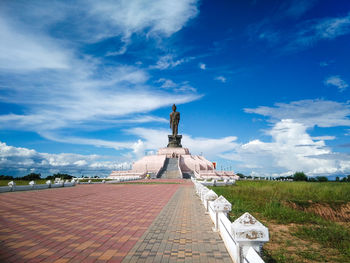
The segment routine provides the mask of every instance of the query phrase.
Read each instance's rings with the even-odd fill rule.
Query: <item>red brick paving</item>
[[[113,262],[120,262],[143,234],[162,209],[179,187],[179,184],[130,185],[126,184],[118,185],[97,184],[93,185],[85,185],[68,188],[21,192],[4,193],[0,194],[0,262]],[[176,182],[183,182],[181,179]]]

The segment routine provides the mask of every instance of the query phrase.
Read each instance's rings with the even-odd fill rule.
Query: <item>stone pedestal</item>
[[[168,135],[169,142],[167,146],[168,147],[182,147],[181,143],[182,135],[178,135],[174,136],[172,135]]]
[[[168,147],[164,148],[160,148],[157,153],[159,155],[166,155],[167,158],[173,158],[174,156],[177,157],[184,155],[190,155],[188,148],[182,148],[178,147],[170,148],[172,147]]]

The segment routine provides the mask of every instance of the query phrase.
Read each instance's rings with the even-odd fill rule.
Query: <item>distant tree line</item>
[[[299,181],[318,182],[325,182],[329,181],[328,177],[324,176],[310,177],[306,176],[304,172],[295,172],[294,175],[277,177],[273,177],[272,181],[273,180],[288,180]],[[335,181],[340,182],[350,182],[350,175],[343,177],[341,180],[339,176],[336,177]],[[236,175],[237,175],[241,178],[254,179],[254,177],[250,176],[245,176],[245,175],[241,173],[237,173]],[[261,179],[265,179],[263,176]]]
[[[27,181],[36,180],[44,179],[49,180],[53,180],[56,178],[60,178],[65,180],[67,179],[71,179],[74,177],[68,174],[57,173],[52,175],[50,175],[45,178],[41,178],[41,174],[39,173],[31,173],[27,175],[22,177],[16,177],[5,175],[0,175],[0,180],[29,180]]]
[[[293,180],[296,181],[300,181],[317,182],[325,182],[329,181],[328,177],[322,176],[312,177],[308,177],[303,173],[305,172],[296,172],[293,176]],[[349,175],[344,177],[341,179],[341,181],[339,176],[336,177],[335,181],[340,182],[350,182],[350,175]]]

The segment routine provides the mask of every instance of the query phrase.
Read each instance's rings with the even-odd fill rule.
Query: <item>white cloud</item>
[[[330,148],[326,146],[325,140],[335,139],[331,136],[327,136],[315,138],[311,137],[307,132],[308,126],[289,119],[285,119],[275,123],[271,129],[265,133],[272,138],[271,142],[266,142],[256,139],[243,144],[237,142],[237,138],[233,136],[215,139],[209,138],[194,138],[183,133],[182,143],[183,147],[189,148],[192,154],[201,154],[210,160],[217,160],[220,158],[237,162],[236,171],[247,171],[252,172],[257,175],[267,176],[276,175],[288,175],[292,174],[296,171],[303,171],[309,175],[326,175],[336,173],[350,173],[350,159],[338,158],[338,161],[333,158],[327,158],[327,155],[335,156]],[[160,149],[158,148],[166,147],[168,130],[162,130],[139,128],[128,129],[129,133],[139,136],[142,140],[135,144],[136,149],[141,149],[142,155],[146,151]]]
[[[206,64],[202,63],[199,63],[199,68],[203,70],[207,69],[206,68]]]
[[[0,46],[0,70],[13,71],[47,69],[52,69],[65,70],[70,68],[70,56],[69,52],[63,49],[52,39],[41,34],[24,32],[16,27],[11,25],[2,17],[0,17],[0,33],[1,37]]]
[[[324,140],[322,141],[330,140],[334,140],[337,138],[334,136],[316,136],[314,137],[310,137],[314,140]]]
[[[193,87],[190,85],[188,81],[184,81],[180,83],[176,83],[169,79],[162,78],[158,80],[157,79],[156,83],[161,83],[161,88],[168,90],[171,90],[176,92],[189,93],[195,93],[197,90]]]
[[[217,139],[207,138],[194,138],[191,136],[183,133],[182,143],[183,147],[189,148],[192,154],[196,154],[198,155],[202,153],[205,157],[209,158],[217,158],[219,154],[227,152],[232,150],[236,148],[238,144],[235,142],[238,137],[232,136]],[[143,151],[148,150],[155,150],[166,147],[168,143],[167,138],[170,131],[165,130],[161,130],[141,128],[135,128],[127,130],[130,133],[138,136],[143,139],[142,145],[144,146]]]
[[[146,147],[143,141],[139,139],[136,143],[134,143],[132,147],[133,147],[133,152],[138,159],[145,155],[146,149]]]
[[[6,143],[0,142],[0,169],[1,173],[10,175],[23,176],[31,172],[36,172],[46,176],[58,172],[67,172],[73,175],[88,174],[93,175],[104,176],[108,175],[113,170],[119,169],[123,166],[130,165],[130,162],[123,160],[104,156],[94,155],[84,155],[67,153],[55,154],[41,153],[31,149],[9,146]],[[115,161],[107,160],[105,159],[115,159]]]
[[[307,21],[306,23],[299,25],[299,28],[293,33],[289,33],[289,39],[287,49],[292,50],[296,50],[305,48],[313,45],[318,41],[327,39],[329,40],[334,39],[340,36],[345,35],[350,33],[350,12],[347,16],[341,17],[336,17],[313,20]]]
[[[324,84],[328,86],[333,86],[337,87],[340,92],[342,92],[346,90],[349,85],[342,79],[341,79],[339,75],[334,75],[336,76],[331,76],[325,79]]]
[[[15,104],[21,108],[21,112],[0,114],[0,129],[34,131],[45,135],[50,133],[53,140],[61,140],[64,132],[69,130],[70,135],[64,140],[77,141],[72,135],[76,131],[95,130],[108,128],[118,123],[164,122],[163,118],[147,115],[151,111],[175,103],[180,104],[199,99],[195,89],[183,81],[176,89],[159,91],[157,87],[149,86],[148,81],[151,77],[149,70],[132,65],[104,63],[104,57],[95,57],[82,53],[81,43],[98,41],[107,37],[113,37],[120,42],[119,51],[131,40],[131,35],[135,33],[140,34],[143,40],[147,37],[167,37],[181,29],[189,20],[197,15],[197,1],[191,0],[170,1],[166,0],[152,1],[110,1],[85,1],[72,3],[54,2],[49,4],[44,1],[36,4],[17,2],[0,3],[1,16],[0,21],[0,32],[2,36],[0,43],[0,75],[1,81],[0,102]],[[188,59],[175,60],[170,56],[168,61],[169,67],[177,66]],[[95,140],[84,140],[86,144],[95,143],[98,147],[102,142]],[[67,27],[71,30],[61,30]]]
[[[292,119],[309,127],[317,126],[322,127],[350,126],[350,107],[349,103],[342,103],[333,101],[319,100],[301,100],[299,101],[295,101],[288,103],[276,103],[274,107],[261,106],[256,108],[245,108],[244,111],[248,113],[254,113],[269,117],[272,122],[276,122],[285,119]]]
[[[189,58],[175,59],[174,55],[168,54],[159,58],[159,59],[156,64],[156,65],[151,66],[150,68],[153,68],[163,70],[170,68],[173,68],[183,63],[187,62],[194,58]]]
[[[76,1],[57,1],[53,2],[41,1],[33,3],[14,1],[8,1],[4,4],[0,4],[3,11],[11,14],[15,20],[22,22],[26,25],[30,24],[37,29],[42,30],[47,32],[51,31],[55,33],[57,23],[59,23],[70,30],[60,31],[58,33],[60,38],[68,38],[88,42],[97,42],[103,39],[111,37],[119,37],[121,42],[118,51],[122,55],[123,51],[130,42],[130,38],[133,34],[137,34],[149,37],[168,37],[180,30],[192,19],[196,17],[199,13],[197,0],[180,0],[176,1],[166,0],[161,0],[149,1],[145,0],[131,1],[123,1],[101,0],[97,2],[92,0],[78,0]]]
[[[88,13],[96,18],[98,22],[103,23],[106,27],[104,34],[107,35],[114,35],[123,34],[124,38],[127,38],[134,33],[147,31],[147,34],[151,35],[158,34],[169,36],[182,29],[189,20],[195,17],[198,13],[197,4],[198,0],[181,0],[177,1],[167,0],[149,1],[145,0],[137,1],[98,1],[98,2],[90,0],[87,5],[85,1],[82,3],[88,7]]]
[[[326,147],[324,140],[320,140],[320,137],[316,142],[307,132],[307,126],[289,119],[285,119],[276,123],[267,133],[272,138],[271,142],[265,142],[258,140],[253,140],[245,144],[240,145],[234,152],[222,155],[222,157],[240,162],[240,168],[253,171],[255,174],[271,176],[274,172],[277,175],[289,175],[297,171],[303,171],[309,175],[329,174],[338,173],[346,173],[350,171],[347,167],[350,165],[350,160],[346,160],[336,161],[332,158],[326,158],[325,155],[333,154],[330,148]]]
[[[224,83],[228,80],[223,76],[219,76],[214,79],[217,80],[223,83]]]
[[[148,75],[145,71],[127,65],[108,69],[96,80],[91,76],[77,72],[73,77],[69,73],[54,75],[49,74],[49,78],[41,76],[37,79],[35,75],[23,76],[17,79],[12,80],[12,86],[3,86],[3,91],[8,91],[5,97],[0,95],[0,101],[17,104],[25,106],[25,112],[21,114],[8,114],[0,115],[1,128],[41,131],[70,127],[71,128],[92,124],[96,126],[96,122],[100,123],[100,129],[116,122],[123,123],[126,118],[134,122],[149,121],[164,121],[164,119],[154,117],[136,118],[131,114],[142,114],[173,103],[179,104],[188,102],[199,98],[194,89],[187,89],[185,94],[173,93],[174,90],[166,91],[157,91],[147,85]],[[177,88],[176,93],[183,86]]]
[[[287,12],[281,11],[281,13],[275,17],[263,19],[261,22],[254,24],[248,27],[248,32],[252,39],[266,40],[268,44],[274,47],[282,47],[281,51],[290,52],[300,51],[313,46],[318,42],[324,40],[331,40],[350,33],[350,13],[344,16],[320,18],[316,19],[304,20],[299,23],[295,23],[290,27],[286,27],[282,29],[278,26],[281,20],[288,16],[297,17],[301,15],[311,7],[313,3],[309,1],[297,1],[297,4],[291,5]]]
[[[169,79],[162,78],[158,80],[157,83],[162,83],[161,87],[165,89],[169,89],[169,88],[171,89],[177,87],[177,84],[173,82],[173,81]]]

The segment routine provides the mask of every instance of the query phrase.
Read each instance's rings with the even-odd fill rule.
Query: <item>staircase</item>
[[[181,178],[181,175],[178,166],[178,158],[166,158],[164,165],[161,171],[158,175],[157,177],[159,178],[168,179],[174,179]]]

